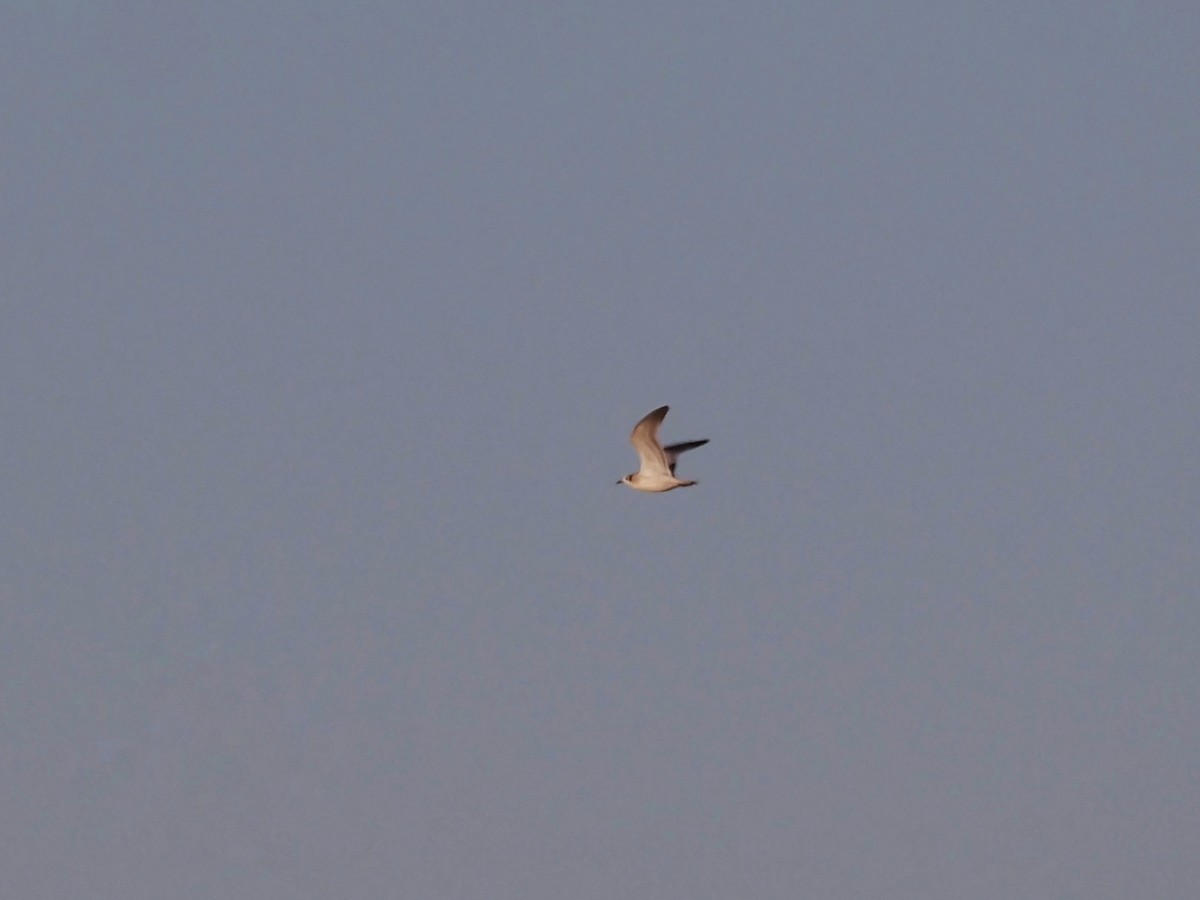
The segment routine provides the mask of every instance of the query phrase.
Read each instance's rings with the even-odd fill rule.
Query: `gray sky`
[[[65,3],[9,5],[0,15],[3,112],[0,372],[5,461],[0,523],[0,874],[6,898],[780,898],[1191,898],[1200,879],[1200,456],[1200,9],[1193,3],[437,3]],[[637,462],[626,436],[638,417],[665,402],[667,440],[712,439],[680,464],[698,488],[645,496],[613,484]]]

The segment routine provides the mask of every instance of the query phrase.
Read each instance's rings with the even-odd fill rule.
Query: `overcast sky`
[[[5,464],[0,490],[0,893],[12,898],[537,900],[1192,899],[1200,874],[1200,7],[1188,2],[787,2],[88,3],[59,0],[0,11],[0,408]],[[640,416],[664,403],[666,441],[711,439],[679,464],[698,487],[650,496],[613,483],[637,465],[627,434]]]

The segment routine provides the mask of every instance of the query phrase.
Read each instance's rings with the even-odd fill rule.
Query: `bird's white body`
[[[708,443],[708,439],[677,444],[663,448],[658,439],[658,430],[670,407],[664,405],[650,413],[637,423],[631,435],[630,440],[638,454],[640,462],[639,471],[626,476],[618,482],[639,491],[648,492],[664,492],[680,487],[693,486],[698,482],[675,477],[676,458],[682,453]]]

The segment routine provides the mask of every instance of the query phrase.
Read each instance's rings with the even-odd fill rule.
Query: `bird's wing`
[[[640,461],[640,474],[650,474],[667,475],[669,471],[669,463],[657,437],[659,428],[669,409],[669,406],[663,406],[654,410],[639,421],[632,431],[630,440],[638,454]]]
[[[677,457],[681,454],[709,443],[709,439],[704,439],[697,441],[685,442],[669,446],[663,449],[664,454],[671,474],[674,475]]]

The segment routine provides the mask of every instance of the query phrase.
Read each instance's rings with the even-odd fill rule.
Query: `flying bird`
[[[680,487],[694,486],[697,481],[680,479],[675,476],[676,459],[682,453],[707,444],[709,439],[686,442],[662,447],[658,439],[659,428],[669,409],[666,405],[656,409],[641,419],[633,429],[630,440],[638,454],[640,462],[640,470],[622,478],[617,484],[625,484],[634,489],[645,492],[665,492]]]

